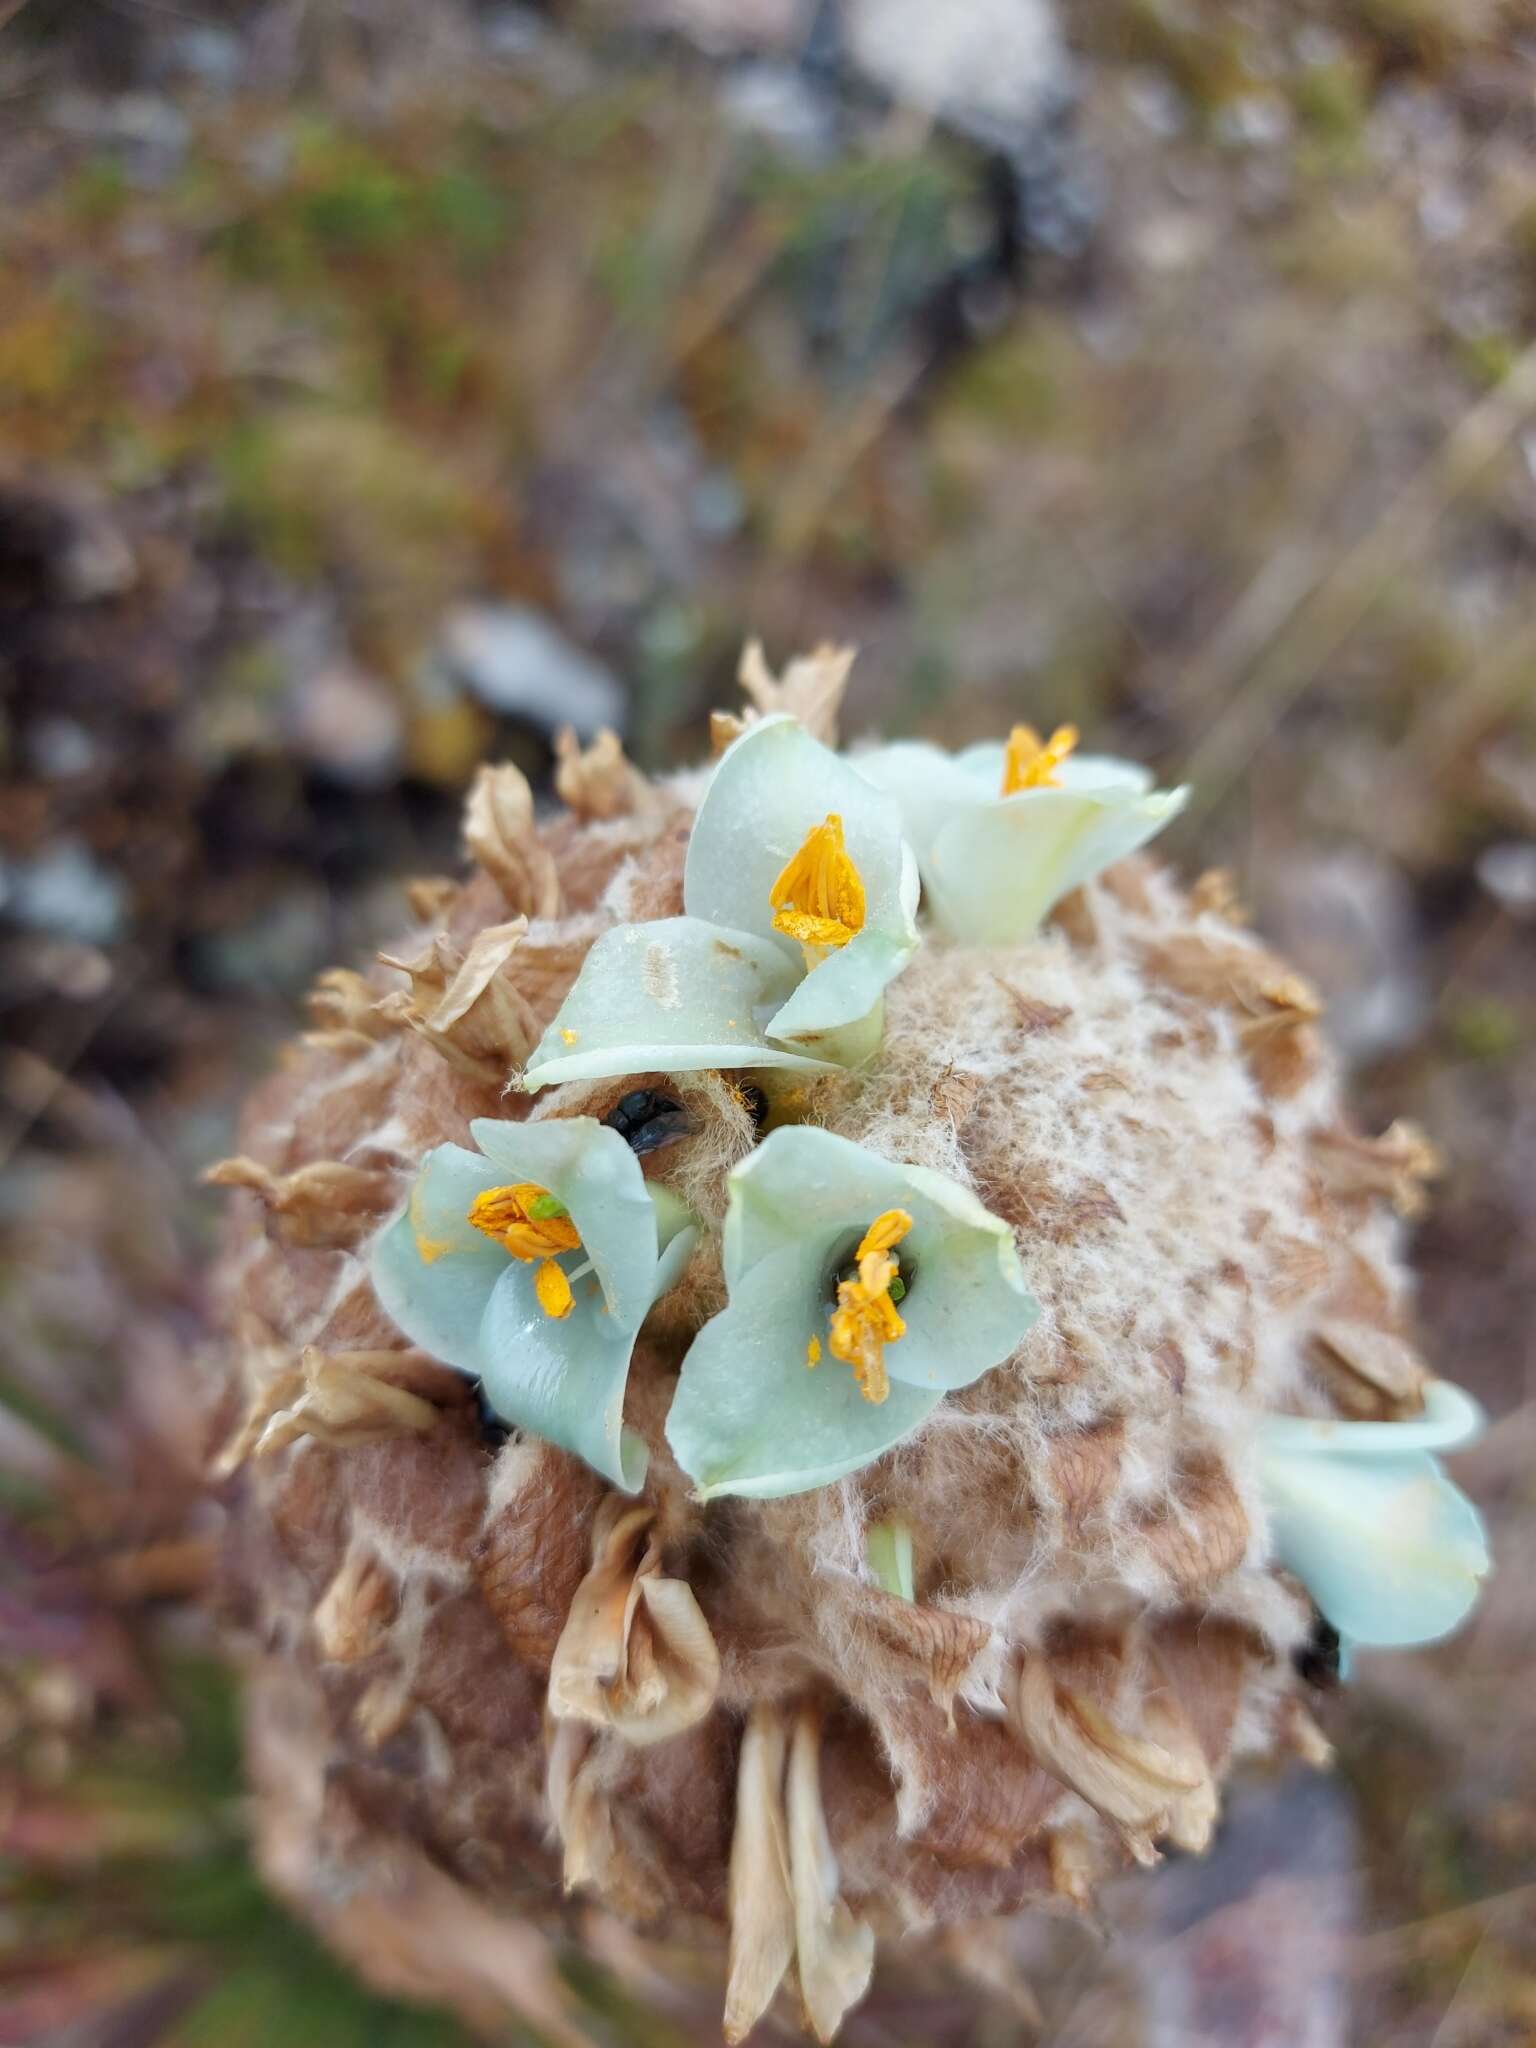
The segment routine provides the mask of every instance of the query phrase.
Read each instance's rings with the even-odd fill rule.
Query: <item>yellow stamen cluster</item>
[[[860,873],[845,848],[842,817],[830,813],[822,824],[812,828],[774,882],[769,895],[773,927],[809,949],[841,948],[863,929],[866,912],[865,891]]]
[[[1002,797],[1037,788],[1057,788],[1061,786],[1057,770],[1078,745],[1079,732],[1072,724],[1058,727],[1047,742],[1042,742],[1037,732],[1027,725],[1017,725],[1012,729],[1006,746],[1001,791]]]
[[[897,1310],[890,1291],[900,1269],[892,1250],[911,1231],[913,1219],[909,1213],[896,1208],[882,1213],[870,1226],[857,1249],[857,1277],[838,1282],[838,1306],[831,1318],[828,1346],[832,1356],[852,1367],[863,1398],[873,1403],[884,1402],[890,1391],[884,1360],[884,1346],[905,1336],[907,1326]],[[817,1362],[808,1354],[808,1365]]]
[[[569,1280],[554,1255],[578,1249],[582,1240],[568,1212],[548,1190],[533,1182],[486,1189],[476,1197],[467,1218],[473,1227],[495,1240],[512,1256],[524,1262],[540,1261],[534,1279],[535,1295],[546,1317],[558,1320],[569,1315],[575,1302]]]

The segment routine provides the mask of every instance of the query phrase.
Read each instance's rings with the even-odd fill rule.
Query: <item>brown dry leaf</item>
[[[744,2039],[770,2004],[792,1960],[795,1946],[795,1913],[783,1788],[788,1750],[788,1728],[782,1709],[761,1701],[752,1708],[744,1730],[737,1773],[735,1820],[729,1864],[729,1969],[724,2018],[725,2039],[734,2045]]]
[[[316,1049],[339,1050],[360,1050],[384,1035],[387,1026],[375,1015],[376,991],[360,972],[339,966],[319,974],[305,1000],[314,1029],[305,1036],[305,1043]]]
[[[1122,1418],[1107,1418],[1086,1429],[1050,1439],[1047,1482],[1069,1534],[1079,1533],[1087,1520],[1111,1495],[1117,1482],[1124,1449],[1125,1430]]]
[[[1202,872],[1196,879],[1189,892],[1190,908],[1197,914],[1209,914],[1240,928],[1249,922],[1249,914],[1238,895],[1234,877],[1229,869],[1215,868]]]
[[[591,1520],[604,1490],[601,1480],[579,1460],[538,1440],[528,1439],[503,1449],[495,1466],[489,1505],[473,1565],[479,1587],[505,1638],[517,1655],[543,1673],[547,1673],[578,1589],[587,1571]]]
[[[711,1708],[719,1685],[720,1659],[709,1627],[688,1584],[663,1576],[653,1508],[612,1495],[600,1505],[593,1527],[591,1567],[576,1592],[551,1662],[548,1710],[558,1719],[573,1718],[617,1732],[636,1745],[666,1740],[700,1720]]]
[[[330,1662],[346,1663],[360,1660],[378,1647],[398,1611],[400,1590],[398,1581],[367,1541],[353,1539],[340,1567],[314,1611],[313,1630],[322,1656]]]
[[[435,942],[433,952],[414,963],[385,960],[412,975],[413,988],[384,997],[378,1006],[379,1014],[419,1034],[458,1070],[491,1085],[507,1083],[514,1069],[523,1063],[540,1037],[540,1024],[509,966],[528,928],[527,917],[521,916],[479,932],[439,993],[434,994],[436,974],[453,958],[442,939]]]
[[[1247,1517],[1231,1480],[1222,1464],[1211,1460],[1190,1467],[1180,1476],[1170,1497],[1155,1515],[1142,1524],[1139,1533],[1149,1553],[1183,1598],[1204,1594],[1241,1565],[1247,1550],[1250,1532]]]
[[[795,717],[812,737],[832,747],[837,743],[838,714],[857,649],[823,643],[807,655],[791,658],[779,678],[769,670],[761,643],[755,639],[745,645],[738,668],[738,682],[752,704],[743,717],[717,711],[711,717],[711,744],[718,753],[760,716],[782,713]]]
[[[655,809],[659,798],[651,783],[627,760],[617,733],[604,727],[587,747],[583,749],[574,730],[567,726],[556,735],[555,787],[559,796],[579,818],[605,820]]]
[[[1151,1645],[1153,1663],[1193,1733],[1212,1772],[1220,1773],[1229,1753],[1235,1721],[1250,1666],[1262,1656],[1254,1639],[1237,1624],[1193,1611],[1157,1625]]]
[[[959,1612],[926,1606],[871,1587],[861,1587],[856,1621],[869,1629],[887,1649],[915,1664],[924,1676],[931,1698],[952,1725],[954,1696],[968,1669],[992,1638],[988,1624]]]
[[[1174,1802],[1198,1788],[1199,1775],[1158,1744],[1126,1733],[1085,1697],[1058,1683],[1045,1656],[1031,1653],[1022,1660],[1007,1706],[1010,1722],[1033,1758],[1117,1828],[1135,1860],[1146,1865],[1158,1861],[1154,1838],[1167,1831]]]
[[[791,1737],[786,1786],[786,1810],[797,1969],[802,2002],[812,2030],[822,2044],[831,2043],[846,2012],[862,1998],[869,1985],[875,1958],[875,1937],[869,1926],[855,1915],[841,1897],[839,1872],[822,1805],[819,1777],[821,1715],[809,1705],[798,1712]]]
[[[1309,1139],[1313,1157],[1327,1190],[1344,1200],[1383,1198],[1390,1202],[1400,1216],[1410,1220],[1422,1214],[1428,1203],[1424,1185],[1444,1171],[1444,1158],[1419,1127],[1408,1119],[1399,1119],[1377,1138],[1369,1138],[1340,1126],[1319,1130]]]
[[[561,899],[556,862],[535,828],[533,795],[527,779],[514,764],[484,765],[477,770],[465,806],[462,829],[466,852],[496,881],[511,911],[531,919],[552,919],[560,915]]]
[[[1008,1870],[1016,1864],[1021,1851],[1037,1841],[1050,1812],[1062,1800],[1062,1785],[1023,1753],[1006,1724],[962,1707],[947,1729],[928,1706],[915,1701],[882,1719],[882,1733],[900,1782],[899,1811],[914,1818],[916,1843],[950,1867]]]
[[[1418,1413],[1423,1406],[1423,1389],[1430,1375],[1410,1345],[1397,1334],[1373,1325],[1330,1318],[1316,1325],[1308,1345],[1309,1355],[1345,1414],[1360,1419],[1390,1420]]]
[[[301,1354],[302,1387],[294,1401],[271,1414],[255,1444],[254,1455],[264,1457],[307,1435],[335,1448],[349,1448],[402,1435],[423,1433],[437,1426],[445,1410],[400,1381],[402,1362],[411,1360],[412,1354],[393,1352],[323,1352],[311,1345]],[[422,1359],[433,1376],[442,1372]]]
[[[411,915],[422,924],[441,925],[448,916],[460,895],[461,884],[451,878],[443,876],[418,876],[405,881],[404,892]]]
[[[276,1174],[255,1160],[241,1154],[210,1166],[201,1177],[205,1185],[243,1189],[257,1195],[267,1209],[267,1234],[287,1247],[307,1249],[348,1249],[373,1230],[380,1215],[395,1204],[397,1177],[390,1171],[353,1166],[335,1161],[314,1161],[287,1174]]]

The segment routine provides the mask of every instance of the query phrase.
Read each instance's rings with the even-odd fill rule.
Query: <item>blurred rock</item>
[[[929,0],[844,0],[843,25],[849,52],[858,70],[898,102],[930,114],[991,147],[1011,153],[1026,140],[1033,123],[1070,93],[1068,56],[1049,0],[967,0],[967,5],[937,6]]]
[[[790,64],[764,61],[741,64],[729,73],[721,89],[721,110],[738,129],[761,138],[786,154],[812,164],[823,162],[836,150],[837,110],[832,98],[811,81],[804,70]]]
[[[404,722],[398,706],[381,680],[342,658],[326,665],[303,682],[291,695],[285,722],[290,743],[302,761],[338,782],[361,788],[383,788],[394,780],[403,752]]]
[[[107,945],[121,935],[125,918],[124,888],[119,878],[102,866],[82,842],[61,840],[26,861],[19,862],[0,875],[0,903],[15,922],[51,936],[89,946]]]
[[[814,0],[637,0],[632,13],[648,25],[681,33],[711,54],[724,55],[747,49],[789,53],[800,49],[809,34],[816,9]]]
[[[1291,856],[1263,894],[1260,919],[1279,945],[1320,988],[1327,1002],[1330,1035],[1348,1060],[1363,1062],[1407,1046],[1423,1025],[1428,1009],[1411,893],[1400,868],[1384,858],[1357,848],[1306,856]]]
[[[625,702],[619,683],[604,666],[570,642],[542,614],[524,605],[473,604],[454,607],[445,620],[438,654],[443,665],[485,706],[502,715],[516,717],[550,733],[569,723],[582,735],[591,735],[603,726],[620,726]]]
[[[1474,869],[1481,885],[1506,910],[1516,917],[1527,917],[1536,912],[1536,841],[1504,841],[1490,846],[1478,858]]]

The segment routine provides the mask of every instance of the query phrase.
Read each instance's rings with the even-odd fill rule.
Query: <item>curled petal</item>
[[[729,1969],[724,2018],[725,2039],[734,2045],[744,2039],[770,2004],[792,1960],[795,1946],[795,1912],[783,1788],[788,1748],[788,1726],[781,1707],[761,1701],[751,1709],[742,1739],[737,1775],[735,1819],[729,1865]]]
[[[432,995],[434,977],[413,972],[413,990],[384,997],[379,1013],[422,1035],[456,1069],[491,1084],[505,1083],[537,1040],[539,1028],[533,1009],[518,988],[511,966],[513,955],[527,931],[527,919],[523,916],[479,932],[439,993]]]
[[[854,647],[822,643],[809,654],[792,658],[777,679],[769,668],[760,641],[752,640],[745,645],[738,669],[738,681],[759,715],[787,714],[797,720],[810,736],[830,747],[836,745],[838,715],[856,652]]]
[[[255,1160],[242,1155],[223,1160],[208,1168],[201,1177],[207,1185],[245,1189],[257,1195],[268,1211],[268,1235],[290,1247],[308,1249],[348,1249],[373,1228],[379,1215],[396,1199],[396,1178],[390,1171],[363,1168],[335,1161],[316,1161],[284,1174],[275,1174]]]
[[[549,1683],[549,1710],[556,1719],[575,1719],[613,1730],[637,1745],[664,1740],[691,1726],[709,1711],[718,1688],[720,1667],[714,1640],[689,1586],[661,1575],[661,1552],[653,1531],[655,1510],[610,1499],[600,1508],[594,1528],[592,1566],[575,1595],[566,1625],[555,1648]]]
[[[819,1785],[821,1722],[818,1710],[804,1706],[796,1717],[790,1744],[786,1794],[786,1807],[798,1977],[804,2011],[820,2043],[831,2043],[846,2012],[864,1996],[874,1968],[875,1938],[869,1926],[855,1915],[841,1897],[838,1866],[826,1823]]]
[[[1167,1832],[1175,1802],[1197,1790],[1204,1770],[1173,1756],[1162,1745],[1127,1733],[1084,1696],[1057,1682],[1045,1657],[1031,1654],[1023,1660],[1008,1704],[1010,1718],[1025,1747],[1044,1768],[1090,1804],[1119,1831],[1134,1858],[1145,1865],[1157,1861],[1154,1837]]]
[[[302,1354],[303,1387],[294,1402],[271,1415],[254,1446],[254,1455],[264,1457],[307,1435],[338,1449],[429,1431],[441,1422],[444,1410],[389,1376],[404,1354],[388,1352],[323,1352],[311,1345]]]

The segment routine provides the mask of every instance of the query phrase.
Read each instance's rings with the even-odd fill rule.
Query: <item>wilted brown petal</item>
[[[562,1881],[566,1891],[590,1890],[638,1922],[653,1917],[657,1906],[658,1883],[620,1833],[615,1809],[613,1757],[593,1730],[580,1722],[546,1722],[546,1797],[563,1856]]]
[[[557,1718],[574,1718],[617,1732],[636,1745],[666,1740],[707,1714],[719,1689],[720,1663],[713,1637],[689,1586],[661,1575],[661,1550],[654,1533],[655,1509],[611,1496],[600,1507],[593,1527],[592,1566],[577,1590],[552,1660],[548,1709]]]
[[[1385,1198],[1407,1220],[1420,1215],[1428,1204],[1424,1184],[1443,1172],[1444,1158],[1415,1123],[1402,1118],[1374,1139],[1338,1126],[1314,1132],[1309,1142],[1313,1158],[1328,1191],[1344,1199]]]
[[[1190,1854],[1203,1854],[1210,1843],[1220,1811],[1219,1792],[1194,1729],[1184,1715],[1173,1692],[1166,1687],[1151,1693],[1142,1707],[1141,1730],[1196,1780],[1190,1790],[1176,1794],[1169,1805],[1167,1833],[1174,1846]]]
[[[1070,1824],[1054,1830],[1049,1839],[1049,1858],[1053,1890],[1081,1910],[1092,1905],[1097,1880],[1102,1871],[1103,1858],[1098,1846],[1085,1829]]]
[[[379,1646],[399,1607],[399,1582],[368,1543],[354,1540],[313,1615],[313,1630],[323,1658],[344,1664],[362,1659]]]
[[[555,860],[535,829],[533,795],[526,778],[514,764],[484,765],[477,772],[464,810],[463,836],[467,852],[495,879],[511,909],[532,919],[551,919],[560,915],[560,888]]]
[[[1392,1419],[1420,1412],[1423,1402],[1423,1389],[1430,1375],[1410,1345],[1397,1334],[1369,1324],[1330,1319],[1318,1324],[1309,1343],[1309,1353],[1344,1412],[1359,1419]]]
[[[403,1435],[422,1433],[438,1425],[444,1410],[391,1377],[407,1354],[380,1352],[324,1353],[311,1345],[302,1353],[303,1388],[294,1402],[271,1415],[254,1447],[255,1456],[266,1456],[307,1435],[338,1449]]]
[[[407,880],[404,887],[407,904],[412,916],[422,924],[442,924],[460,895],[461,884],[451,878],[442,876],[422,876]]]
[[[591,1523],[604,1486],[584,1463],[536,1439],[505,1447],[497,1460],[487,1514],[473,1566],[482,1593],[513,1651],[546,1674],[588,1564]]]
[[[836,746],[839,711],[856,651],[852,646],[837,647],[825,642],[808,654],[790,659],[778,679],[768,667],[760,641],[752,640],[745,645],[738,668],[738,681],[759,714],[785,713],[797,719],[812,737],[828,745]]]
[[[1173,1802],[1197,1788],[1200,1776],[1157,1744],[1126,1733],[1082,1695],[1058,1684],[1045,1657],[1035,1654],[1024,1657],[1008,1703],[1009,1717],[1029,1753],[1049,1772],[1082,1797],[1118,1829],[1135,1860],[1148,1865],[1158,1860],[1153,1838],[1167,1831]]]
[[[325,971],[317,977],[306,998],[306,1005],[317,1035],[356,1034],[369,1040],[381,1037],[385,1027],[373,1012],[378,993],[362,974],[351,969],[338,967]]]
[[[729,1970],[724,2019],[725,2039],[733,2044],[742,2040],[766,2011],[792,1959],[795,1945],[795,1915],[783,1788],[789,1735],[783,1709],[761,1701],[752,1708],[743,1735],[737,1775],[736,1807],[729,1868]]]
[[[580,818],[609,819],[653,808],[659,800],[648,780],[627,760],[617,734],[604,727],[586,749],[582,747],[573,729],[567,726],[557,733],[555,783],[558,795]]]
[[[418,1033],[457,1069],[492,1084],[505,1082],[526,1058],[541,1033],[537,1017],[518,986],[510,963],[528,928],[526,916],[480,931],[440,992],[432,997],[436,968],[452,958],[439,939],[431,973],[420,972],[428,956],[415,963],[389,962],[412,974],[413,990],[384,997],[378,1012]]]
[[[315,1161],[285,1174],[276,1174],[254,1159],[241,1155],[216,1163],[203,1173],[204,1184],[244,1189],[257,1195],[266,1207],[268,1235],[289,1247],[309,1249],[348,1249],[373,1230],[379,1215],[393,1205],[398,1187],[393,1172],[364,1168],[333,1161]]]
[[[831,2043],[846,2012],[862,1998],[869,1985],[876,1956],[873,1930],[855,1915],[841,1897],[838,1866],[826,1823],[819,1786],[820,1711],[807,1705],[798,1712],[791,1737],[786,1786],[786,1810],[798,1980],[806,2016],[820,2043]]]

